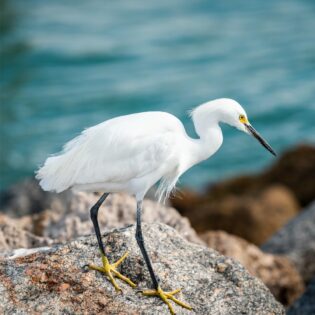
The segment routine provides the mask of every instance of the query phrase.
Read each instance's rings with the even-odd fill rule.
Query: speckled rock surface
[[[7,314],[149,314],[169,314],[166,305],[156,298],[142,296],[135,290],[120,282],[124,294],[116,293],[112,286],[104,276],[94,271],[82,272],[82,267],[85,263],[92,262],[99,265],[100,259],[95,237],[83,237],[64,245],[59,245],[50,249],[25,256],[2,260],[0,264],[0,313]],[[144,234],[148,250],[152,258],[153,264],[161,280],[162,288],[167,289],[184,288],[178,296],[181,300],[189,302],[195,311],[184,310],[176,306],[177,314],[199,314],[224,315],[251,314],[259,315],[284,314],[284,310],[261,281],[253,277],[238,263],[202,246],[190,243],[183,239],[174,229],[162,224],[144,225]],[[107,251],[110,261],[116,261],[125,251],[129,250],[130,254],[120,267],[121,272],[136,282],[140,288],[150,287],[149,275],[144,265],[134,238],[135,230],[134,226],[114,231],[104,236],[104,241],[107,245]]]
[[[225,256],[234,258],[242,264],[250,273],[263,281],[277,299],[279,301],[286,306],[291,305],[304,291],[304,284],[302,278],[293,264],[286,256],[274,255],[262,252],[258,247],[241,238],[222,231],[209,231],[201,235],[201,237],[209,247],[214,249]]]
[[[315,275],[315,201],[310,206],[301,212],[297,217],[292,220],[284,227],[266,242],[262,247],[264,251],[276,254],[282,254],[288,256],[296,266],[303,278],[305,282],[309,282]]]

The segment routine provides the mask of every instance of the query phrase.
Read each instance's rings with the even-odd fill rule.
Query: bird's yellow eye
[[[247,123],[248,121],[246,117],[246,116],[241,114],[239,117],[239,121],[242,123]]]

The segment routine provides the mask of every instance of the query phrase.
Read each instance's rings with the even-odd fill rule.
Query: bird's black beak
[[[249,133],[257,139],[261,144],[263,146],[271,153],[275,156],[276,156],[276,154],[274,150],[272,148],[267,142],[267,141],[263,139],[263,137],[248,123],[244,123],[245,127]]]

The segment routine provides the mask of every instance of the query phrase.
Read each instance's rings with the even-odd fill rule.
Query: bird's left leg
[[[154,289],[148,290],[142,290],[142,294],[146,296],[156,296],[162,299],[164,303],[166,303],[168,307],[171,314],[176,314],[169,300],[171,300],[182,307],[191,310],[193,309],[190,306],[180,301],[174,297],[175,294],[180,292],[182,290],[178,289],[173,291],[167,292],[162,290],[159,284],[159,281],[153,269],[149,256],[145,247],[144,241],[142,233],[141,224],[142,201],[137,201],[137,216],[136,235],[136,239],[150,274],[153,283]]]
[[[101,237],[98,221],[97,216],[98,218],[98,212],[101,205],[105,200],[110,193],[104,193],[94,206],[90,210],[91,219],[93,223],[99,247],[101,253],[102,263],[103,267],[92,265],[88,265],[89,269],[100,271],[106,275],[117,291],[121,291],[120,287],[119,287],[114,278],[114,276],[124,281],[133,287],[136,287],[136,284],[126,277],[119,273],[116,269],[123,261],[128,255],[127,251],[119,260],[112,264],[109,263],[108,259],[105,254],[105,249]]]

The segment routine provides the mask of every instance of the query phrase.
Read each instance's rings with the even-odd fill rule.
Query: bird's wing
[[[46,162],[42,169],[38,171],[38,178],[42,180],[41,184],[45,187],[45,178],[47,190],[52,190],[61,191],[74,185],[79,184],[104,183],[121,183],[143,176],[152,172],[163,165],[174,163],[176,135],[173,130],[152,120],[148,120],[140,121],[136,119],[115,119],[103,123],[85,130],[82,134],[65,145],[62,155],[50,157]]]
[[[168,160],[172,152],[170,152],[173,138],[166,132],[158,134],[138,134],[132,130],[128,131],[119,131],[111,135],[111,139],[100,141],[93,138],[94,141],[88,141],[84,153],[86,161],[78,160],[80,172],[74,181],[80,184],[98,182],[124,182],[134,178],[141,177],[151,172]]]

